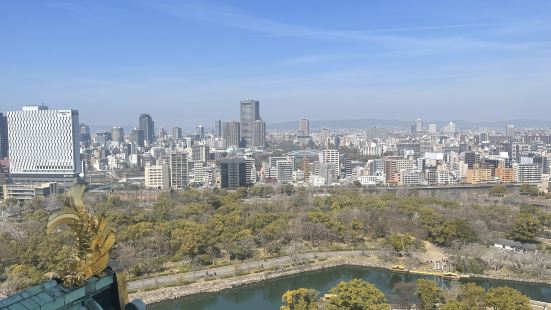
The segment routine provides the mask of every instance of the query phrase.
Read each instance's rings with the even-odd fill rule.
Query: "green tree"
[[[522,184],[519,190],[520,194],[528,195],[533,196],[537,196],[539,193],[539,191],[537,187],[530,184]]]
[[[436,309],[437,304],[444,303],[444,294],[442,290],[438,287],[435,281],[423,279],[416,280],[417,288],[417,295],[420,302],[420,308],[426,310]]]
[[[473,283],[467,283],[460,286],[458,297],[457,299],[466,305],[468,307],[465,309],[478,309],[484,306],[485,300],[485,289]]]
[[[499,197],[503,197],[507,191],[507,187],[502,184],[495,184],[490,190],[489,194],[490,196]]]
[[[300,288],[295,290],[290,290],[286,292],[282,295],[282,301],[284,304],[279,310],[317,310],[318,306],[317,304],[319,292],[313,289]]]
[[[248,194],[247,188],[241,187],[236,190],[236,192],[237,196],[241,199],[243,199],[247,198]]]
[[[372,284],[359,279],[354,279],[350,281],[338,283],[335,287],[330,290],[330,294],[336,295],[330,300],[330,304],[342,310],[386,310],[391,308],[384,294]]]
[[[417,248],[417,244],[415,238],[409,234],[394,234],[386,237],[385,243],[393,249],[399,256],[403,252],[407,253]]]
[[[7,269],[6,275],[7,279],[2,285],[1,287],[4,292],[8,294],[12,294],[30,286],[38,284],[44,278],[44,274],[42,273],[34,267],[29,265],[16,264]]]
[[[438,309],[441,310],[466,310],[481,309],[485,309],[483,308],[472,308],[468,306],[465,302],[456,300],[454,301],[447,302]]]
[[[531,243],[536,242],[535,237],[543,230],[543,226],[539,218],[535,214],[531,213],[521,212],[515,219],[512,229],[508,237],[514,240],[521,242],[527,242]]]
[[[490,307],[495,310],[531,310],[530,302],[529,298],[518,291],[514,289],[507,287],[498,287],[489,289],[485,296],[486,306]]]

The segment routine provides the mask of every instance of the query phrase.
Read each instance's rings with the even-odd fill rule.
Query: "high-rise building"
[[[328,149],[320,151],[319,155],[319,159],[320,163],[333,163],[336,167],[340,167],[340,155],[338,151],[338,150],[331,149]]]
[[[172,190],[182,189],[186,188],[188,184],[188,161],[187,154],[183,152],[176,152],[170,154],[170,186]]]
[[[293,180],[294,163],[293,161],[285,160],[281,160],[276,162],[276,176],[278,183],[282,184],[291,183]]]
[[[517,182],[525,183],[532,182],[530,183],[540,182],[542,178],[542,167],[536,164],[519,164],[515,166],[517,178]]]
[[[160,164],[158,165],[147,165],[145,168],[145,187],[150,188],[166,190],[170,188],[170,170],[168,164]]]
[[[112,128],[111,133],[112,141],[117,142],[124,142],[124,130],[122,127],[116,126]]]
[[[436,134],[437,132],[437,124],[433,123],[430,123],[428,126],[428,132],[431,134]]]
[[[513,138],[515,135],[515,128],[513,124],[510,124],[506,125],[506,137],[511,138]]]
[[[222,121],[220,120],[216,120],[215,123],[214,132],[214,136],[217,138],[222,138]]]
[[[305,137],[310,135],[309,122],[309,120],[304,118],[300,119],[299,128],[297,132],[297,136],[301,137]]]
[[[59,183],[64,187],[69,187],[80,181],[81,166],[80,155],[80,133],[78,111],[74,110],[49,110],[47,106],[26,106],[20,111],[11,111],[7,113],[8,127],[8,135],[10,166],[10,175],[14,183],[43,183],[50,182]]]
[[[142,129],[134,128],[132,131],[130,138],[131,142],[133,142],[136,146],[140,147],[144,147],[144,143],[145,139],[144,136],[144,132]]]
[[[228,188],[233,189],[248,186],[247,181],[247,175],[246,162],[245,158],[239,157],[237,158],[225,158],[221,159],[220,173],[221,179],[221,188]]]
[[[258,120],[252,123],[252,142],[251,147],[256,148],[264,148],[266,143],[266,125],[264,121]]]
[[[87,146],[88,146],[91,140],[91,134],[89,126],[84,124],[85,123],[82,123],[78,126],[80,126],[80,141],[86,145]]]
[[[154,140],[154,122],[152,118],[149,114],[141,114],[139,118],[139,129],[143,130],[144,134],[144,145],[150,146],[153,144]]]
[[[2,159],[8,157],[8,125],[7,116],[4,116],[1,112],[0,114],[0,159]]]
[[[177,139],[181,139],[182,137],[182,128],[178,127],[173,127],[172,130],[172,139],[176,140]]]
[[[423,123],[422,119],[417,119],[415,125],[415,126],[417,132],[423,131]]]
[[[240,132],[242,144],[243,147],[251,147],[253,143],[253,123],[258,120],[261,120],[259,110],[259,101],[255,100],[244,100],[240,102]]]
[[[455,123],[451,122],[449,122],[448,125],[444,126],[443,130],[444,132],[444,133],[452,135],[455,134],[456,130],[456,126]]]
[[[241,139],[240,132],[240,123],[235,121],[231,121],[233,122],[224,122],[223,125],[223,133],[224,145],[226,148],[231,147],[238,147],[240,143]]]
[[[204,163],[208,162],[209,156],[209,146],[207,145],[193,145],[192,148],[192,160],[195,161],[200,161]]]
[[[198,138],[200,140],[204,140],[205,138],[205,130],[203,126],[202,125],[198,125],[196,128],[195,134]]]

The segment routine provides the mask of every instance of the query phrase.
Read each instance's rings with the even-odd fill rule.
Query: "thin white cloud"
[[[479,23],[467,24],[429,25],[366,30],[360,31],[352,30],[348,31],[327,29],[322,29],[300,25],[286,23],[250,15],[234,7],[220,4],[190,2],[186,3],[158,1],[147,5],[162,13],[181,18],[191,18],[218,25],[266,35],[285,37],[305,37],[321,39],[334,39],[358,41],[387,47],[404,48],[450,50],[519,51],[531,49],[551,49],[551,42],[545,41],[514,42],[485,39],[475,39],[458,36],[444,36],[420,37],[392,34],[387,34],[393,32],[404,32],[416,30],[429,30],[463,28],[487,28],[498,25]]]

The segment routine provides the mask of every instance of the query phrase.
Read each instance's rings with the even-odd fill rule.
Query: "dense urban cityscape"
[[[94,191],[128,190],[135,187],[136,194],[154,198],[153,192],[191,188],[213,188],[234,189],[266,184],[283,184],[318,187],[343,186],[450,186],[525,183],[535,185],[541,194],[548,194],[549,188],[551,131],[545,128],[537,129],[515,128],[515,124],[509,124],[504,128],[486,128],[458,129],[452,121],[442,126],[417,119],[410,128],[320,129],[311,131],[308,118],[299,119],[295,131],[272,130],[267,132],[260,111],[260,102],[256,100],[242,100],[239,105],[240,121],[214,121],[211,127],[198,125],[192,133],[185,133],[181,127],[157,128],[151,114],[140,114],[135,128],[125,134],[125,128],[115,126],[110,129],[91,132],[89,125],[79,122],[79,111],[69,109],[51,110],[45,105],[23,107],[21,111],[10,111],[2,115],[0,148],[2,159],[2,199],[31,199],[36,195],[46,196],[77,184],[86,184]]]

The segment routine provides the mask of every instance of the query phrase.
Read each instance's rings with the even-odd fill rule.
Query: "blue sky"
[[[214,119],[238,119],[239,100],[248,98],[261,100],[261,114],[267,122],[287,121],[305,117],[312,119],[374,118],[407,120],[416,118],[431,119],[499,120],[517,118],[551,119],[551,1],[279,1],[86,1],[42,1],[0,0],[0,111],[18,109],[21,105],[45,102],[53,108],[79,108],[82,121],[95,125],[136,125],[139,113],[149,112],[160,126],[180,126],[188,128],[200,123],[210,126]]]

